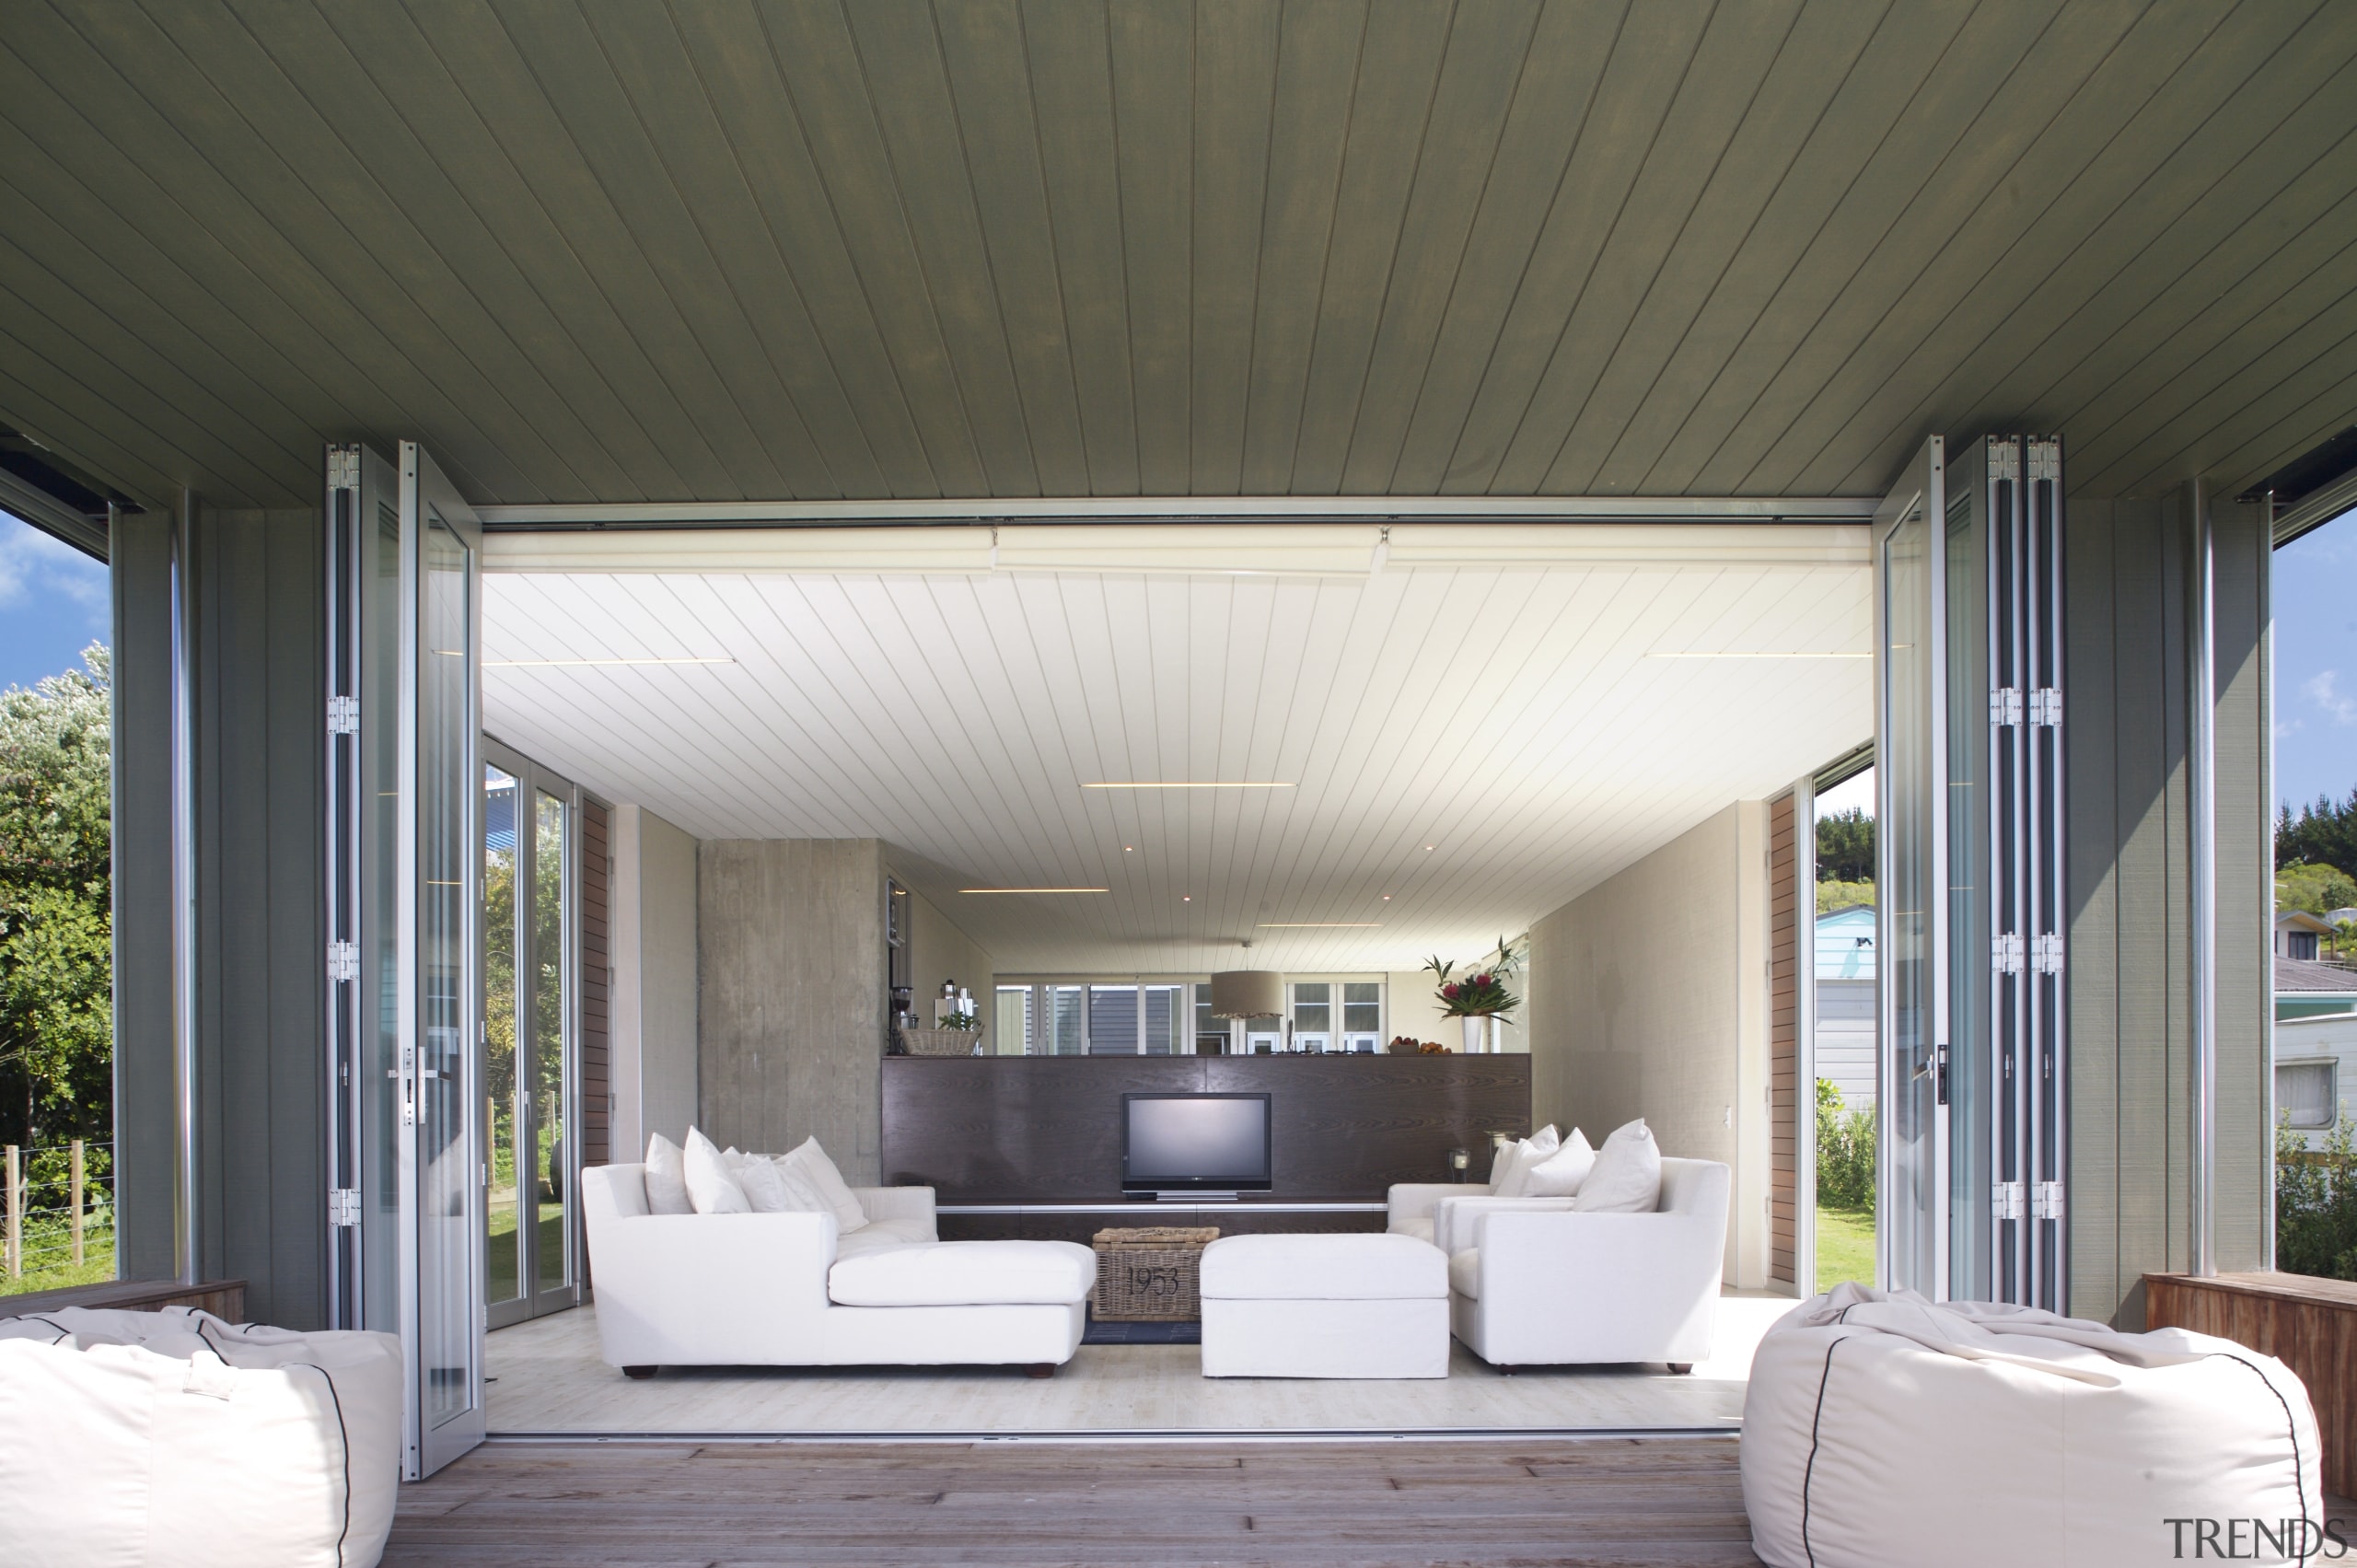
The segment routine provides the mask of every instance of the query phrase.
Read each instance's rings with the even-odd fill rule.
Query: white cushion
[[[646,1155],[644,1179],[648,1209],[650,1214],[684,1214],[695,1212],[685,1183],[684,1158],[681,1149],[657,1132],[650,1135]]]
[[[1538,1133],[1512,1145],[1512,1156],[1502,1172],[1497,1173],[1492,1184],[1492,1195],[1502,1197],[1522,1196],[1529,1171],[1560,1148],[1562,1140],[1551,1122]]]
[[[1932,1303],[1918,1295],[1844,1284],[1782,1317],[1761,1340],[1749,1369],[1739,1457],[1744,1495],[1758,1555],[1770,1564],[1858,1565],[2106,1564],[2226,1557],[2223,1527],[2201,1554],[2189,1523],[2175,1537],[2171,1517],[2235,1522],[2244,1561],[2292,1562],[2252,1544],[2247,1521],[2323,1520],[2316,1425],[2302,1382],[2278,1361],[2232,1342],[2174,1329],[2136,1335],[2035,1309],[1986,1303]]]
[[[1581,1130],[1574,1128],[1570,1136],[1555,1153],[1542,1159],[1526,1172],[1521,1195],[1527,1197],[1564,1197],[1576,1195],[1594,1165],[1597,1155]]]
[[[733,1173],[755,1213],[819,1212],[824,1207],[804,1188],[798,1192],[774,1161],[756,1155],[740,1162]]]
[[[1427,1243],[1434,1242],[1435,1220],[1430,1215],[1397,1221],[1392,1234],[1405,1235]]]
[[[1447,1272],[1449,1285],[1454,1294],[1477,1301],[1480,1295],[1480,1249],[1469,1248],[1456,1253],[1449,1258]]]
[[[69,1308],[0,1321],[0,1562],[99,1568],[247,1564],[318,1568],[377,1563],[391,1522],[401,1459],[403,1377],[400,1341],[383,1333],[351,1331],[302,1332],[237,1324],[182,1307],[152,1312]]]
[[[722,1151],[694,1127],[690,1128],[684,1152],[686,1187],[695,1213],[702,1214],[751,1213],[749,1197],[731,1171]]]
[[[807,1183],[829,1210],[836,1215],[840,1232],[847,1236],[867,1224],[867,1217],[856,1197],[814,1135],[781,1160],[788,1172]]]
[[[1200,1270],[1201,1295],[1220,1299],[1341,1300],[1444,1297],[1448,1290],[1446,1257],[1436,1247],[1402,1233],[1315,1233],[1236,1236],[1219,1238],[1205,1249]]]
[[[1573,1202],[1576,1213],[1654,1213],[1658,1209],[1661,1181],[1661,1155],[1654,1138],[1642,1117],[1617,1129],[1608,1139]]]
[[[932,1226],[918,1218],[872,1220],[856,1232],[839,1237],[836,1255],[839,1259],[901,1246],[935,1243],[937,1239]]]
[[[840,1256],[829,1272],[829,1298],[842,1306],[899,1307],[1029,1304],[1074,1305],[1085,1300],[1096,1281],[1096,1258],[1089,1249],[1067,1242],[1002,1240],[898,1245]]]

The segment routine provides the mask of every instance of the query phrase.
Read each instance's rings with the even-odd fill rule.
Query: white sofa
[[[1071,1243],[1035,1241],[939,1242],[932,1188],[853,1189],[871,1223],[845,1236],[832,1213],[650,1214],[641,1164],[586,1167],[579,1183],[604,1360],[637,1377],[663,1365],[1022,1365],[1042,1376],[1072,1357],[1081,1340],[1097,1261],[1089,1249]]]
[[[1725,1241],[1731,1172],[1719,1162],[1663,1158],[1659,1208],[1652,1214],[1573,1213],[1570,1199],[1496,1200],[1471,1207],[1456,1229],[1449,1264],[1452,1329],[1468,1348],[1495,1365],[1659,1362],[1683,1372],[1709,1355]]]

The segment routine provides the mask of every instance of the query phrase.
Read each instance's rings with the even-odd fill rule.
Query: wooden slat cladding
[[[2170,1272],[2143,1275],[2147,1328],[2176,1327],[2227,1339],[2282,1361],[2306,1385],[2320,1432],[2322,1481],[2328,1491],[2345,1497],[2357,1493],[2357,1283],[2273,1272],[2256,1272],[2198,1277]]]
[[[1661,1568],[1756,1564],[1731,1437],[1623,1440],[1236,1445],[874,1444],[517,1444],[481,1448],[425,1481],[401,1489],[385,1568],[500,1568],[560,1562],[581,1568],[662,1562],[780,1563],[1316,1563],[1329,1568],[1434,1563],[1643,1563]]]
[[[1795,877],[1797,825],[1794,796],[1788,792],[1769,805],[1770,958],[1770,1279],[1788,1284],[1796,1282],[1798,1206],[1797,1119],[1803,1102],[1798,1076],[1799,1009],[1802,920],[1815,912],[1801,912]]]
[[[581,832],[578,918],[580,1111],[583,1164],[598,1166],[610,1160],[610,1132],[613,1103],[610,1067],[610,916],[611,873],[609,808],[594,800],[584,799],[580,814]]]
[[[330,6],[224,26],[202,9],[25,3],[0,10],[0,412],[155,506],[183,482],[236,505],[311,505],[321,439],[422,437],[475,502],[1244,494],[1875,494],[1926,430],[2018,422],[2074,434],[2073,485],[2109,496],[2206,470],[2230,493],[2350,422],[2357,300],[2339,280],[2351,237],[2357,8],[2241,5],[2189,25],[2165,7],[1530,0],[819,6]]]

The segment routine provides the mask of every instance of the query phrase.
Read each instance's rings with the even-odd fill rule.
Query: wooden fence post
[[[70,1143],[70,1203],[72,1254],[74,1266],[79,1270],[85,1263],[84,1212],[85,1201],[85,1142],[78,1138]]]
[[[6,1164],[5,1176],[6,1188],[5,1253],[6,1274],[11,1280],[22,1276],[22,1176],[19,1146],[12,1144],[5,1148]]]

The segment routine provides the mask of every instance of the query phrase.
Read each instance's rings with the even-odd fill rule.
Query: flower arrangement
[[[1423,968],[1435,973],[1440,983],[1437,994],[1445,1016],[1481,1016],[1507,1014],[1519,1005],[1520,999],[1511,993],[1506,982],[1518,970],[1522,957],[1520,946],[1502,935],[1489,964],[1463,981],[1453,980],[1454,962],[1434,956]]]

